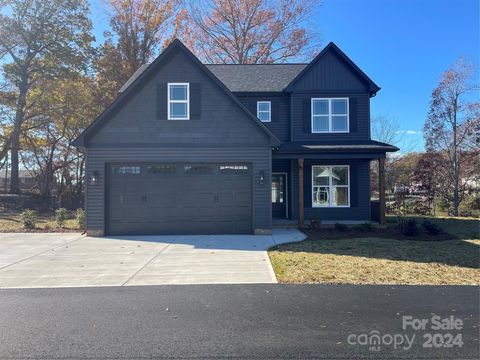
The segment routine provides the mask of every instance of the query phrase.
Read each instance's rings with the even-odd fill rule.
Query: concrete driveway
[[[306,235],[295,229],[277,229],[271,236],[237,235],[173,236],[131,236],[95,238],[69,233],[46,234],[42,233],[22,234],[0,234],[0,288],[80,287],[87,286],[114,286],[180,284],[210,284],[275,283],[276,281],[266,250],[276,244],[303,240]]]

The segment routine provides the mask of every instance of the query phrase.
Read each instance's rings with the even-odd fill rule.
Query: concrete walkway
[[[95,238],[69,233],[46,234],[42,233],[16,234],[0,234],[0,288],[32,288],[55,287],[152,285],[173,284],[216,284],[277,283],[266,250],[276,244],[303,240],[306,235],[295,229],[275,229],[272,236],[236,235],[173,236],[128,236]]]

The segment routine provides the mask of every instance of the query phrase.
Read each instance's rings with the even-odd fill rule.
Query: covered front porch
[[[386,144],[370,141],[370,143],[342,145],[305,145],[289,143],[274,151],[272,162],[272,220],[273,226],[301,227],[313,220],[326,224],[342,223],[349,224],[355,224],[372,221],[377,222],[381,225],[385,225],[385,159],[387,151],[397,151],[396,147]],[[378,183],[379,201],[372,204],[370,197],[371,190],[370,177],[370,166],[373,161],[378,167]]]

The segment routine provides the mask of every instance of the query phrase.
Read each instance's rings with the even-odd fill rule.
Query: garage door
[[[107,222],[107,230],[109,234],[211,234],[234,233],[252,233],[252,173],[250,164],[225,163],[213,164],[159,163],[157,164],[113,164],[109,166]]]

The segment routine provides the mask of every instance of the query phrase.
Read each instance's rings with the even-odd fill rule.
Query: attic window
[[[189,106],[189,83],[168,83],[168,120],[189,120],[190,111]]]

